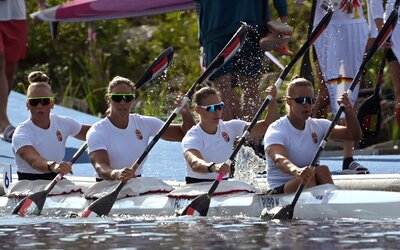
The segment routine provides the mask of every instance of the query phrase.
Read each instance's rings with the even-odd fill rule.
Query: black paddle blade
[[[289,220],[293,218],[294,212],[294,206],[291,204],[284,206],[279,212],[277,212],[274,216],[273,214],[272,219],[287,220]]]
[[[148,82],[149,82],[153,80],[163,73],[167,67],[171,64],[174,53],[173,47],[169,47],[160,54],[155,60],[145,71],[141,77],[137,82],[135,85],[135,88],[138,89],[140,88]]]
[[[12,212],[12,214],[17,214],[21,216],[22,216],[26,215],[29,211],[36,215],[40,215],[40,214],[42,210],[47,196],[48,196],[48,192],[44,190],[44,191],[39,192],[32,194],[28,196],[23,199],[17,204]]]
[[[200,215],[201,216],[207,216],[210,204],[210,199],[211,197],[207,194],[203,194],[194,199],[179,215],[181,216],[184,215],[196,215],[196,213]]]
[[[58,28],[59,22],[51,22],[49,23],[50,27],[50,32],[52,40],[56,40],[55,39],[57,36],[58,32]]]
[[[98,199],[89,205],[84,211],[80,217],[87,218],[94,215],[93,213],[94,213],[98,216],[103,216],[108,215],[111,210],[113,206],[113,205],[117,199],[120,190],[115,189],[110,193]]]
[[[380,94],[376,95],[375,94],[364,100],[359,109],[357,117],[361,127],[363,134],[364,137],[372,137],[376,136],[379,132],[380,131],[381,117],[381,112],[380,99],[379,95]]]

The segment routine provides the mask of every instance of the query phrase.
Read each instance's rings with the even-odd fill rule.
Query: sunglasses
[[[110,96],[111,98],[114,102],[120,103],[123,99],[125,103],[127,103],[131,102],[134,98],[135,95],[133,94],[108,94],[109,98]]]
[[[315,104],[316,100],[316,98],[314,97],[298,97],[294,98],[290,97],[289,98],[294,100],[297,104],[304,104],[302,105],[309,104]]]
[[[200,105],[197,106],[199,107],[206,110],[206,111],[211,112],[216,112],[218,110],[223,110],[224,106],[224,104],[222,101],[221,103],[208,105],[204,106]]]
[[[54,102],[54,97],[32,97],[27,99],[27,103],[31,106],[35,106],[35,107],[39,105],[40,103],[42,106],[46,106],[49,105],[53,100]]]

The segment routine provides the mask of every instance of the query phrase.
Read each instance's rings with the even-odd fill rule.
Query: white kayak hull
[[[394,192],[359,190],[341,190],[333,185],[328,184],[304,190],[295,208],[294,217],[301,219],[326,219],[345,218],[368,219],[396,219],[400,217],[400,193]],[[271,195],[248,193],[237,193],[212,197],[208,216],[242,216],[259,217],[264,208],[270,210],[278,206],[277,208],[290,204],[293,199],[293,194],[287,195]],[[170,216],[175,215],[177,211],[181,210],[188,205],[192,199],[170,198],[165,194],[149,194],[139,196],[126,198],[116,201],[110,213],[111,214]],[[48,197],[42,211],[44,215],[53,213],[62,214],[66,214],[70,212],[77,213],[81,212],[89,205],[91,201],[85,199],[77,194],[68,194],[70,195],[52,196]],[[0,197],[0,207],[4,213],[11,212],[14,206],[18,203],[19,199],[14,198]]]

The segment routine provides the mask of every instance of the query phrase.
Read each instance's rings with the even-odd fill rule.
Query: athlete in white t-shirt
[[[30,82],[27,92],[27,107],[30,111],[31,115],[29,119],[18,125],[15,131],[12,142],[12,148],[16,158],[17,170],[19,180],[28,179],[28,180],[45,179],[52,180],[60,171],[66,174],[71,172],[71,163],[63,161],[65,153],[65,146],[68,136],[72,136],[83,141],[90,126],[80,124],[72,118],[50,114],[51,110],[54,106],[54,95],[48,82],[48,78],[43,72],[32,72],[28,78]]]
[[[190,129],[183,139],[182,142],[183,151],[187,167],[186,182],[191,183],[215,180],[219,173],[224,174],[226,179],[231,170],[230,166],[225,163],[233,152],[235,139],[243,134],[248,124],[247,122],[240,120],[221,121],[221,118],[224,105],[221,101],[220,95],[215,89],[208,87],[204,87],[195,93],[194,99],[195,107],[195,111],[200,117],[200,123]],[[265,119],[256,123],[251,132],[251,136],[262,136],[269,125],[278,118],[276,102],[274,98],[268,107],[268,113]],[[277,89],[273,86],[267,89],[267,93],[275,97]]]
[[[323,101],[329,99],[330,109],[333,114],[337,112],[339,107],[336,101],[349,87],[362,62],[368,39],[369,29],[364,13],[362,0],[317,0],[316,11],[314,22],[314,28],[322,18],[325,13],[328,6],[334,7],[335,11],[329,24],[325,31],[317,39],[314,44],[317,60],[322,76],[323,82],[320,82],[318,99],[315,108],[315,112],[326,109],[320,103],[329,104]],[[355,172],[355,168],[359,169],[358,174],[369,171],[353,159],[353,151],[354,143],[350,141],[343,141],[343,170],[351,169]],[[358,83],[349,98],[354,106],[358,97],[359,89]],[[345,124],[343,120],[338,123]]]
[[[286,103],[288,112],[286,116],[271,124],[268,129],[265,135],[264,140],[265,149],[267,157],[267,177],[268,187],[272,193],[290,193],[296,191],[301,181],[308,187],[328,183],[333,183],[330,172],[327,166],[319,166],[315,168],[309,166],[319,147],[321,141],[325,136],[331,123],[330,120],[310,118],[315,101],[313,87],[309,81],[303,78],[295,78],[290,83],[287,89]],[[337,101],[345,105],[345,115],[348,123],[347,127],[339,125],[336,125],[331,132],[330,138],[342,140],[360,140],[362,135],[361,129],[346,92]]]
[[[11,124],[8,118],[7,112],[8,96],[14,85],[14,77],[17,67],[18,60],[25,58],[28,39],[28,23],[26,19],[26,13],[25,0],[0,0],[0,138],[10,143],[15,129]],[[46,9],[46,4],[45,0],[37,0],[40,9]]]
[[[148,144],[150,137],[155,136],[164,124],[160,119],[152,117],[135,114],[130,114],[133,103],[135,89],[133,83],[128,79],[116,76],[109,84],[106,97],[109,105],[109,111],[107,117],[100,121],[94,124],[87,134],[89,157],[97,172],[97,180],[116,180],[127,181],[132,178],[139,176],[143,173],[142,167],[143,163],[139,166],[133,165],[143,153]],[[160,137],[163,139],[173,141],[181,141],[186,132],[195,124],[195,122],[187,106],[181,109],[183,124],[171,124]]]

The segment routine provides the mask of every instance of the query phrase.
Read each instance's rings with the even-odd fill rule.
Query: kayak
[[[348,218],[363,219],[396,219],[400,217],[400,192],[396,192],[369,190],[346,190],[331,184],[326,184],[303,190],[294,211],[294,218],[315,220],[324,219]],[[149,193],[118,199],[115,203],[109,215],[123,214],[127,215],[174,216],[182,210],[196,197],[200,194],[205,193],[210,186],[210,183],[205,183],[186,185],[179,182],[169,182],[174,189],[171,193]],[[259,217],[264,209],[271,210],[280,208],[291,203],[294,194],[268,195],[263,193],[263,190],[258,188],[246,190],[240,188],[231,192],[216,192],[216,196],[212,197],[208,216],[240,216]],[[67,194],[57,195],[47,197],[42,213],[43,215],[78,214],[82,212],[93,200],[85,198],[83,194],[76,192]],[[10,212],[22,198],[2,196],[0,200],[0,210],[5,213]],[[238,185],[230,181],[224,181],[229,184]],[[82,190],[88,189],[82,186]]]

